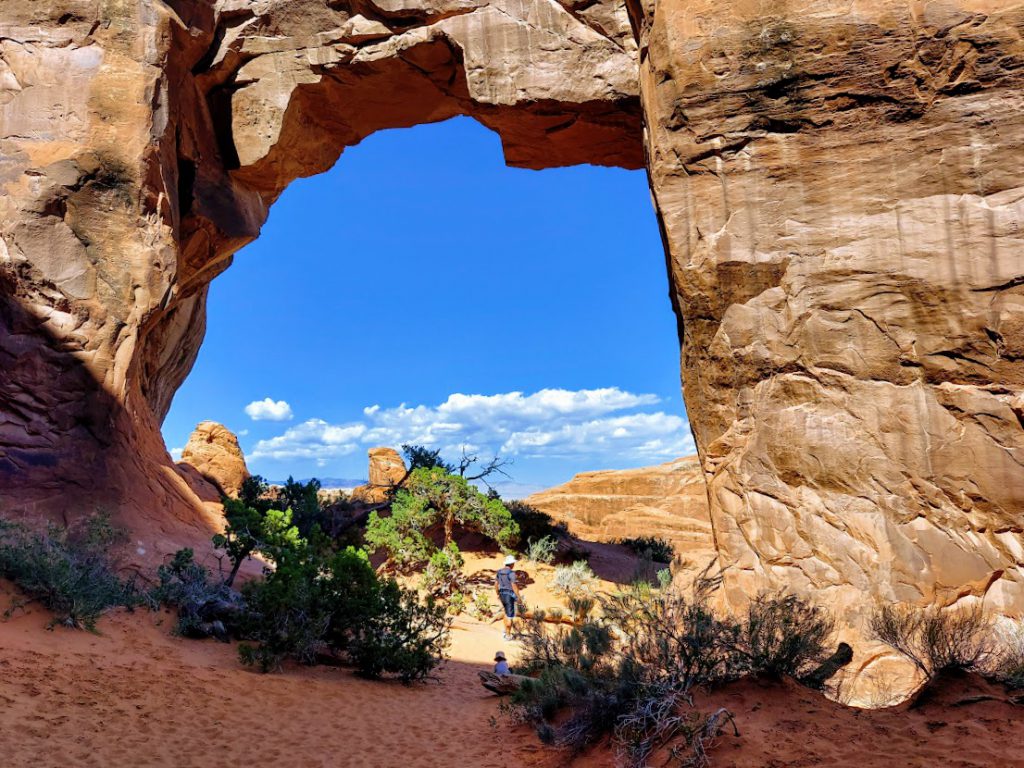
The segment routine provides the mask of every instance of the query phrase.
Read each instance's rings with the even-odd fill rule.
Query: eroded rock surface
[[[201,546],[219,522],[197,498],[191,478],[175,470],[158,428],[203,339],[208,284],[231,263],[232,253],[257,236],[269,206],[292,179],[327,170],[343,150],[375,131],[470,114],[500,133],[509,162],[531,168],[585,162],[641,167],[643,160],[635,46],[622,4],[561,5],[550,0],[325,3],[321,0],[243,0],[203,1],[7,0],[0,20],[0,488],[5,511],[55,517],[105,507],[146,540],[150,551],[173,551],[184,542]]]
[[[674,545],[678,555],[699,568],[705,566],[715,555],[703,473],[697,457],[687,457],[655,466],[635,469],[580,472],[565,484],[528,496],[525,502],[549,514],[557,521],[566,523],[572,533],[582,538],[600,541],[643,536],[655,536],[666,539]]]
[[[205,421],[197,425],[182,452],[180,464],[186,464],[198,471],[201,476],[215,485],[220,492],[231,497],[237,497],[243,483],[250,475],[241,449],[236,436],[221,424],[211,421]]]
[[[406,479],[407,468],[401,455],[391,447],[375,447],[368,450],[368,482],[352,490],[351,495],[354,499],[370,504],[379,504],[387,500],[389,492]]]
[[[862,621],[873,599],[949,603],[972,599],[1009,613],[1024,611],[1024,260],[1020,233],[1024,201],[1024,6],[1011,0],[657,0],[584,4],[549,0],[195,1],[6,0],[0,28],[0,483],[4,510],[57,517],[100,505],[115,510],[155,552],[206,539],[216,522],[166,454],[158,428],[202,341],[208,284],[257,233],[273,201],[292,179],[326,170],[344,149],[377,130],[470,114],[500,133],[509,163],[536,168],[584,161],[638,168],[643,162],[640,99],[650,179],[667,249],[673,300],[681,322],[686,399],[706,478],[716,543],[734,605],[766,586],[804,589],[840,608],[848,622]]]
[[[665,234],[673,292],[683,331],[683,373],[688,410],[709,483],[711,513],[730,598],[737,605],[766,585],[808,590],[838,609],[845,622],[861,623],[875,600],[950,603],[983,599],[992,610],[1024,611],[1024,431],[1022,427],[1024,316],[1024,5],[1015,1],[903,2],[661,0],[637,8],[652,187]]]

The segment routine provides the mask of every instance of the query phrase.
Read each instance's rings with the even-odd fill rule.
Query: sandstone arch
[[[541,0],[293,0],[85,0],[39,5],[13,0],[0,23],[0,275],[0,485],[8,509],[63,515],[74,504],[113,504],[158,551],[177,545],[186,530],[205,537],[205,513],[169,462],[156,428],[202,339],[206,285],[257,234],[269,206],[291,178],[326,169],[342,149],[377,129],[469,113],[500,133],[510,162],[531,167],[586,161],[638,167],[646,160],[666,245],[672,292],[680,322],[686,397],[709,489],[717,545],[736,601],[765,585],[785,584],[823,594],[854,617],[865,610],[864,596],[949,603],[979,598],[1008,613],[1024,609],[1024,267],[1020,231],[1024,207],[1024,5],[1008,1],[664,0],[620,3]]]

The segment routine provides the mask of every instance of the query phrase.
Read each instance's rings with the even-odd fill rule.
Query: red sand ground
[[[361,680],[344,669],[288,667],[282,674],[261,675],[239,665],[235,645],[179,639],[170,635],[172,617],[167,613],[117,612],[102,620],[99,635],[64,629],[44,630],[48,617],[36,608],[0,624],[0,767],[147,766],[250,768],[254,766],[376,768],[521,768],[602,767],[614,765],[610,750],[601,747],[571,762],[564,754],[542,747],[528,728],[510,729],[498,714],[498,699],[479,687],[475,670],[489,667],[494,651],[503,647],[500,625],[460,620],[453,634],[452,657],[434,682],[411,686]],[[743,681],[705,698],[704,706],[729,708],[736,718],[742,737],[723,736],[711,756],[716,768],[776,768],[804,766],[899,768],[951,766],[1024,767],[1024,710],[1009,703],[1001,690],[974,679],[949,680],[917,705],[874,711],[851,710],[790,683]],[[525,593],[533,605],[551,604],[542,573]],[[475,558],[467,568],[490,566],[490,559]]]

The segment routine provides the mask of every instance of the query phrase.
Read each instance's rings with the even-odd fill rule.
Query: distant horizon
[[[563,483],[579,472],[653,465],[695,452],[681,397],[676,319],[669,301],[662,245],[644,172],[586,166],[536,171],[506,168],[497,135],[468,118],[375,134],[345,153],[332,171],[293,183],[274,206],[260,238],[237,254],[233,266],[211,283],[206,338],[193,371],[177,393],[162,432],[175,457],[198,422],[210,418],[237,434],[251,471],[266,477],[363,477],[367,471],[366,449],[378,445],[424,444],[456,459],[463,447],[486,458],[498,454],[514,460],[510,480],[497,485],[520,495]]]

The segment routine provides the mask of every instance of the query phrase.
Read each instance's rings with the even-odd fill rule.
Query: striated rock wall
[[[583,538],[600,541],[641,536],[657,536],[670,541],[680,556],[699,570],[716,556],[708,509],[706,485],[698,457],[686,457],[652,467],[624,470],[605,470],[579,473],[566,483],[526,497],[525,502],[549,514],[557,521],[566,523],[572,533]]]
[[[951,602],[975,598],[1006,612],[1024,611],[1024,458],[1024,266],[1020,233],[1024,204],[1024,5],[1010,0],[632,0],[628,3],[539,0],[53,0],[6,0],[0,21],[0,498],[4,512],[64,516],[102,505],[115,511],[154,552],[202,540],[217,523],[165,451],[158,428],[203,339],[207,285],[258,232],[269,207],[292,179],[326,170],[343,150],[376,130],[470,114],[500,133],[509,163],[534,168],[590,161],[647,169],[665,240],[673,300],[680,320],[685,394],[705,476],[717,551],[728,569],[729,598],[736,605],[766,585],[813,591],[859,622],[872,599]]]
[[[712,521],[732,603],[741,603],[765,584],[809,590],[836,607],[846,622],[858,624],[876,599],[947,603],[982,598],[993,610],[1024,611],[1024,229],[1024,4],[1002,0],[906,1],[660,0],[637,6],[650,176],[665,239],[672,289],[682,329],[682,369],[688,410],[709,485]]]

